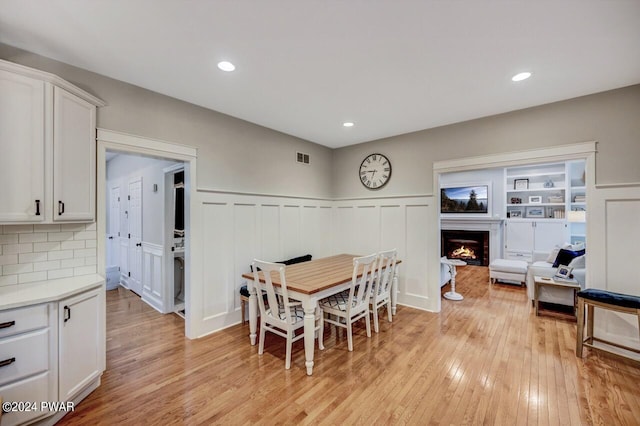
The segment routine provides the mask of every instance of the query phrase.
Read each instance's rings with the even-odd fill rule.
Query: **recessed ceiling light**
[[[352,122],[344,122],[343,125],[345,127],[353,127],[354,125],[354,123]]]
[[[217,64],[217,65],[219,69],[228,72],[230,72],[235,70],[235,65],[230,62],[226,61],[222,61]]]
[[[517,82],[527,79],[533,75],[529,72],[522,72],[517,74],[512,77],[512,81]]]

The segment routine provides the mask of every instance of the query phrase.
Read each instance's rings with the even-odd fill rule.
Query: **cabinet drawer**
[[[0,367],[0,385],[5,384],[38,373],[49,370],[49,328],[37,331],[6,338],[0,340],[0,365],[4,363],[7,364]]]
[[[25,402],[36,403],[36,408],[34,411],[30,405],[30,411],[15,412],[11,411],[3,413],[1,422],[2,426],[10,426],[24,423],[41,416],[48,415],[49,412],[40,411],[40,401],[51,401],[55,399],[50,396],[48,392],[49,386],[49,373],[45,372],[36,376],[4,386],[0,386],[0,393],[4,402]]]
[[[45,304],[8,310],[0,312],[0,338],[9,336],[34,330],[48,326],[48,311],[49,305]]]

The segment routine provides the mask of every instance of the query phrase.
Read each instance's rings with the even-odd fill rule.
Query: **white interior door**
[[[120,239],[120,187],[114,187],[110,189],[109,217],[107,239],[107,268],[118,266],[120,255],[119,257]]]
[[[128,210],[128,224],[129,230],[128,234],[129,248],[129,275],[128,284],[130,289],[140,295],[142,294],[142,236],[142,177],[129,181]]]

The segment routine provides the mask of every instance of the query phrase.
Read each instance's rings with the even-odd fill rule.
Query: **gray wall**
[[[432,194],[433,161],[528,149],[594,140],[599,141],[596,162],[596,180],[597,184],[640,182],[640,84],[625,88],[528,109],[450,125],[334,150],[140,88],[5,45],[0,44],[0,58],[57,74],[106,101],[109,105],[98,110],[98,127],[191,145],[198,148],[198,188],[205,189],[310,197],[335,198]],[[393,172],[389,185],[378,191],[365,190],[358,179],[358,169],[361,161],[368,154],[376,151],[386,154],[392,162]],[[311,154],[312,165],[298,165],[294,157],[296,149]]]
[[[333,155],[333,196],[339,198],[403,195],[432,194],[433,189],[433,162],[443,160],[589,141],[598,141],[596,161],[596,184],[640,182],[640,84],[629,87],[518,111],[413,133],[334,150]],[[374,152],[380,152],[388,156],[392,164],[392,177],[387,186],[377,192],[366,190],[359,181],[357,172],[363,157]]]
[[[0,43],[0,58],[5,60],[53,73],[73,83],[105,101],[108,105],[97,110],[97,127],[198,147],[198,188],[230,191],[326,198],[331,198],[331,149],[235,118],[87,71]],[[295,162],[296,150],[311,154],[311,165],[302,165]]]

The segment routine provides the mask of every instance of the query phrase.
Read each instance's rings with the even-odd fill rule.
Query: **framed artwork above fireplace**
[[[456,216],[460,215],[469,216],[487,217],[491,215],[491,183],[471,183],[469,184],[462,184],[442,185],[440,190],[441,204],[441,214],[444,216]]]

